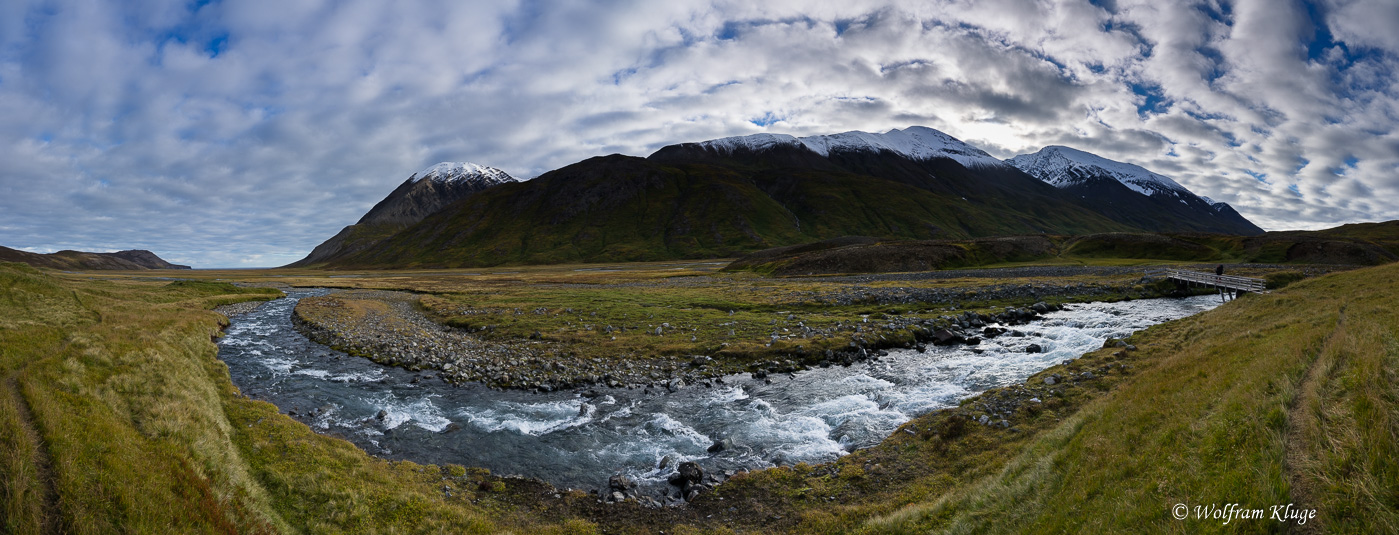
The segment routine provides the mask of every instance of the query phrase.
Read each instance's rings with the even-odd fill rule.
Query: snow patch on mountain
[[[913,160],[927,160],[937,158],[949,158],[957,161],[964,166],[1001,167],[1006,164],[987,153],[938,130],[916,126],[901,130],[893,129],[881,134],[857,131],[851,131],[838,134],[809,136],[800,138],[784,134],[771,134],[765,133],[724,138],[700,142],[700,146],[726,154],[742,149],[759,152],[779,146],[803,147],[825,157],[837,152],[874,152],[889,151]]]
[[[745,149],[755,152],[759,152],[780,146],[803,146],[802,140],[790,135],[761,133],[745,136],[729,137],[700,142],[699,145],[716,151],[722,154],[731,154],[740,149]]]
[[[435,182],[444,183],[460,181],[468,181],[491,185],[518,181],[500,169],[467,162],[441,162],[412,175],[409,180],[415,183],[422,180],[430,180]]]
[[[1230,206],[1228,204],[1220,201],[1216,201],[1211,198],[1207,196],[1200,196],[1201,199],[1217,212],[1221,211],[1225,208]]]
[[[1110,160],[1093,154],[1062,146],[1048,146],[1035,153],[1021,155],[1010,158],[1005,162],[1026,173],[1054,186],[1062,188],[1076,184],[1086,176],[1107,175],[1133,190],[1144,195],[1164,194],[1176,196],[1186,195],[1193,196],[1186,188],[1167,177],[1147,170],[1139,166]]]

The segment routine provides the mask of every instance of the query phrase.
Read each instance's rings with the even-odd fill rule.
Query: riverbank
[[[555,390],[593,386],[676,390],[690,385],[713,386],[724,376],[748,372],[760,379],[772,374],[791,373],[819,366],[851,365],[887,355],[889,349],[922,349],[932,345],[977,345],[980,341],[1003,335],[1024,336],[1020,333],[987,325],[1022,325],[1064,306],[1038,301],[1027,307],[990,307],[982,312],[973,310],[933,317],[915,314],[880,314],[875,323],[866,315],[855,316],[826,327],[805,325],[808,321],[793,314],[769,324],[791,334],[790,324],[802,330],[796,335],[772,334],[765,347],[785,341],[810,340],[815,350],[809,351],[799,344],[792,352],[770,351],[748,352],[722,351],[722,360],[703,354],[636,356],[636,352],[623,349],[628,358],[599,358],[566,342],[545,338],[537,332],[525,339],[481,336],[429,320],[421,311],[420,296],[404,292],[350,290],[301,300],[292,314],[297,331],[323,345],[411,371],[430,370],[443,380],[456,384],[479,382],[494,387],[550,392]],[[1067,302],[1088,301],[1101,293],[1083,294],[1077,286],[1040,287],[1033,297],[1055,296]],[[999,290],[1000,286],[975,290],[954,290],[952,294],[985,294]],[[653,335],[659,337],[673,325],[662,321]],[[675,323],[683,337],[686,323]],[[727,326],[740,325],[740,320],[721,324]],[[831,325],[829,313],[821,319]],[[433,310],[443,315],[440,304]],[[495,330],[485,326],[477,332]],[[626,325],[615,332],[625,333]]]
[[[1155,327],[1131,337],[1125,372],[1098,372],[1121,347],[1094,352],[1075,367],[1051,368],[1025,382],[1025,388],[1042,388],[1046,377],[1094,374],[1053,399],[1027,389],[1046,406],[995,389],[953,410],[932,413],[910,422],[879,445],[825,465],[801,465],[738,476],[680,508],[648,509],[630,502],[606,505],[601,498],[455,466],[382,461],[338,439],[321,436],[266,403],[247,400],[233,386],[209,339],[220,319],[207,309],[232,301],[261,298],[214,289],[168,288],[161,282],[0,269],[0,359],[11,395],[0,397],[0,439],[13,454],[2,456],[6,529],[28,533],[53,524],[66,531],[303,532],[622,533],[779,532],[810,533],[1257,531],[1296,529],[1297,521],[1175,518],[1172,507],[1236,503],[1265,510],[1278,503],[1318,512],[1307,524],[1322,532],[1390,532],[1399,527],[1399,502],[1389,484],[1399,476],[1399,442],[1393,439],[1399,412],[1392,389],[1399,366],[1393,333],[1399,332],[1399,266],[1389,265],[1301,281],[1270,295],[1244,297],[1200,316]],[[1001,394],[1018,398],[1005,427],[981,424],[979,411],[991,420]],[[451,274],[430,284],[448,288],[463,276]],[[51,473],[35,467],[45,451]],[[369,284],[406,285],[403,281],[375,280]]]
[[[344,437],[373,454],[418,462],[459,463],[488,468],[493,472],[540,478],[560,487],[593,489],[609,500],[633,499],[654,505],[680,503],[733,473],[779,465],[828,462],[851,451],[877,444],[909,418],[952,405],[985,389],[1020,381],[1028,375],[1099,346],[1105,338],[1123,336],[1156,323],[1193,314],[1219,304],[1213,296],[1076,305],[1072,311],[1048,312],[1039,320],[1017,326],[1010,334],[965,345],[890,350],[876,361],[762,377],[747,373],[716,378],[712,385],[668,390],[595,387],[551,394],[487,389],[475,382],[453,387],[432,374],[384,366],[326,349],[298,335],[290,317],[298,301],[320,300],[326,290],[298,290],[232,325],[221,343],[220,358],[228,364],[233,381],[251,396],[268,401],[320,432]],[[685,485],[670,484],[687,461],[703,471],[704,477]]]
[[[904,274],[823,277],[795,280],[758,277],[675,274],[663,277],[640,277],[628,271],[587,273],[583,283],[513,274],[451,278],[322,279],[317,281],[352,286],[339,294],[303,300],[295,310],[296,329],[315,341],[380,362],[413,370],[429,370],[453,384],[480,382],[496,388],[548,391],[596,386],[673,390],[690,385],[713,386],[718,377],[749,372],[760,378],[824,366],[850,365],[881,357],[881,352],[940,344],[970,344],[1005,333],[984,327],[992,322],[1013,325],[1029,321],[1064,304],[1173,296],[1176,287],[1142,279],[1139,267],[1053,266]]]

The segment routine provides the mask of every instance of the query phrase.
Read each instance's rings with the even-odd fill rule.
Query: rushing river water
[[[561,487],[601,488],[612,473],[625,473],[647,487],[659,487],[680,461],[695,460],[707,471],[829,461],[853,449],[876,444],[907,420],[987,389],[1019,382],[1035,372],[1098,347],[1109,337],[1123,337],[1150,325],[1195,314],[1218,305],[1216,296],[1075,305],[1017,329],[1024,337],[1004,335],[971,347],[929,347],[927,351],[893,350],[888,356],[847,367],[821,368],[759,380],[742,373],[711,387],[691,386],[676,392],[597,388],[597,397],[586,398],[575,392],[535,393],[493,390],[477,385],[454,387],[425,372],[411,372],[340,353],[302,337],[291,325],[290,312],[300,298],[326,294],[327,290],[294,290],[284,299],[266,303],[255,312],[235,317],[220,345],[220,357],[228,364],[234,383],[248,396],[273,403],[320,432],[340,436],[379,456],[435,464],[452,463],[489,468],[493,473],[536,477]],[[731,438],[734,448],[713,455],[705,451],[719,438]],[[1025,353],[1028,344],[1042,345],[1043,353]],[[657,470],[658,462],[669,455],[670,467]]]

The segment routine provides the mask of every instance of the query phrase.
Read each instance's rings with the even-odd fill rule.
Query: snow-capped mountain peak
[[[1001,167],[1005,164],[983,151],[940,131],[925,127],[915,126],[904,129],[893,129],[880,134],[858,131],[852,131],[829,135],[818,135],[798,138],[790,135],[764,133],[724,138],[700,142],[700,146],[722,153],[731,153],[740,148],[758,152],[781,146],[803,147],[822,156],[828,157],[834,152],[872,152],[889,151],[913,160],[927,160],[937,158],[950,158],[968,167],[975,166]]]
[[[1157,193],[1168,193],[1172,194],[1189,193],[1187,189],[1166,176],[1155,173],[1136,165],[1110,160],[1094,154],[1062,146],[1048,146],[1035,153],[1021,155],[1008,159],[1007,163],[1049,184],[1062,188],[1076,183],[1085,176],[1108,175],[1130,189],[1147,196]]]
[[[466,162],[441,162],[411,176],[409,180],[413,182],[428,180],[441,183],[461,181],[467,181],[485,184],[494,184],[516,182],[514,178],[502,170],[487,166]]]

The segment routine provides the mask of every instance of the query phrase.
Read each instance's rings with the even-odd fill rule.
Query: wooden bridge
[[[1256,278],[1227,275],[1217,275],[1213,273],[1171,268],[1148,269],[1145,276],[1149,278],[1158,277],[1170,279],[1184,284],[1211,287],[1219,289],[1222,300],[1226,294],[1232,297],[1240,293],[1268,293],[1265,280]]]

